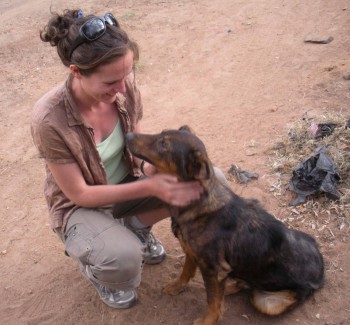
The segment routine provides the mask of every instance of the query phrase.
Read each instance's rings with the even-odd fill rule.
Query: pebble
[[[350,80],[350,71],[348,72],[346,72],[343,76],[344,79],[346,80]]]
[[[182,268],[182,264],[180,262],[176,262],[174,265],[174,268],[177,269],[181,269]]]

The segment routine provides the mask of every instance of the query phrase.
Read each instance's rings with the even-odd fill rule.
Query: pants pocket
[[[68,255],[84,264],[88,264],[89,257],[92,251],[92,243],[93,235],[90,230],[86,228],[83,224],[78,224],[72,227],[65,235],[65,249]]]

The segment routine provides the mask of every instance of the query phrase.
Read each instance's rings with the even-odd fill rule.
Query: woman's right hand
[[[186,206],[195,201],[200,199],[200,197],[203,192],[203,188],[198,181],[183,182],[179,182],[176,176],[173,176],[165,174],[156,174],[144,180],[149,182],[152,195],[157,197],[163,201],[171,205],[178,206]]]

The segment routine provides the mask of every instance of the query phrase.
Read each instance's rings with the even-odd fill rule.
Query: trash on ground
[[[330,36],[323,36],[315,35],[309,34],[311,35],[307,35],[304,40],[305,43],[325,44],[327,44],[334,40],[334,37]]]
[[[228,173],[229,173],[234,176],[235,176],[238,182],[246,184],[249,181],[253,179],[256,179],[260,176],[256,173],[254,173],[247,171],[243,170],[237,166],[235,165],[233,165],[229,168]]]
[[[325,193],[327,197],[333,200],[339,200],[340,195],[336,188],[336,186],[340,178],[336,170],[336,167],[332,159],[328,156],[326,147],[323,146],[316,149],[314,155],[306,159],[298,164],[293,171],[293,175],[290,184],[290,190],[296,193],[297,197],[289,204],[293,206],[307,202],[306,201],[309,196],[321,193]]]
[[[315,124],[317,123],[312,123],[310,128],[312,134],[315,139],[322,139],[327,136],[330,136],[333,132],[339,125],[335,123],[329,122],[327,123],[323,123]]]

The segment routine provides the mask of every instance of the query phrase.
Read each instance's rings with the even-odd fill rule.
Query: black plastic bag
[[[320,193],[325,193],[331,200],[339,200],[340,195],[336,188],[336,186],[340,178],[336,171],[336,167],[332,159],[327,155],[325,145],[316,149],[314,155],[299,163],[294,169],[292,178],[290,182],[290,190],[296,193],[297,197],[289,204],[293,206],[307,202],[306,201],[308,196]]]

